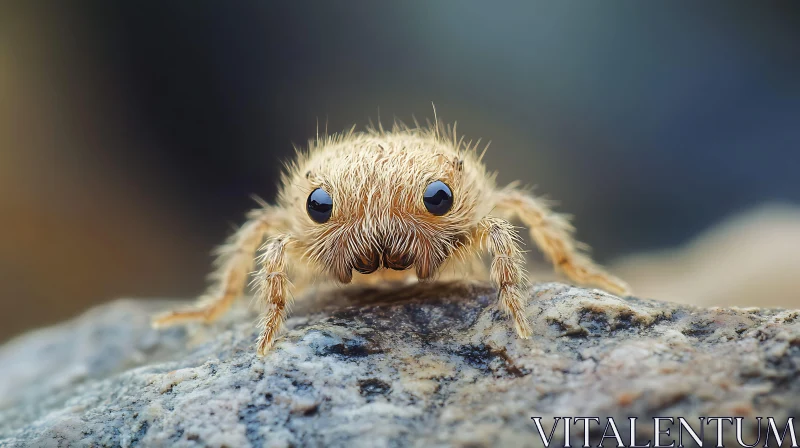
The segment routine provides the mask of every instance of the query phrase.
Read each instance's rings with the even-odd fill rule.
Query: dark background
[[[486,161],[504,183],[519,179],[560,202],[559,210],[574,214],[579,237],[591,245],[598,260],[680,244],[726,216],[765,202],[800,202],[800,7],[791,2],[602,2],[192,2],[8,2],[0,6],[0,198],[5,231],[0,240],[0,340],[30,326],[57,321],[94,303],[122,296],[192,297],[202,290],[210,252],[254,204],[250,194],[272,199],[282,162],[319,129],[334,131],[370,123],[433,118],[433,103],[440,119],[458,126],[467,137],[492,142]]]

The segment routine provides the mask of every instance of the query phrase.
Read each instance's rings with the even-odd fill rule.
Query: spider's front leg
[[[529,229],[532,239],[553,265],[579,284],[596,286],[618,295],[628,295],[631,289],[624,281],[610,274],[596,264],[592,260],[583,250],[587,246],[574,240],[574,229],[565,215],[553,213],[544,201],[514,188],[507,188],[497,192],[496,209],[518,217]]]
[[[245,287],[247,278],[252,269],[254,255],[266,235],[274,231],[282,223],[282,216],[276,208],[268,207],[254,210],[248,214],[248,221],[223,245],[216,250],[217,258],[215,262],[216,270],[209,276],[213,281],[212,285],[204,296],[200,298],[195,306],[187,309],[173,310],[155,317],[152,322],[153,326],[157,328],[169,326],[192,321],[210,322],[218,318],[228,310],[235,299],[242,295]]]
[[[253,282],[257,285],[256,296],[258,301],[265,309],[261,316],[259,326],[261,330],[257,343],[257,356],[264,356],[272,346],[284,323],[287,311],[287,298],[291,297],[288,290],[291,285],[286,272],[287,257],[286,252],[287,245],[293,241],[290,235],[282,235],[267,241],[261,249],[262,253],[258,259],[259,270],[255,275]]]
[[[490,276],[492,283],[499,289],[498,298],[502,307],[513,321],[516,332],[523,339],[529,338],[532,332],[530,325],[526,317],[525,310],[527,299],[527,279],[524,267],[525,260],[519,245],[520,238],[514,227],[508,222],[502,219],[490,216],[483,219],[478,226],[478,238],[482,248],[486,248],[492,257]]]

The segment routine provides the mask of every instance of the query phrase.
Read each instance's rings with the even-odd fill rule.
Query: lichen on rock
[[[68,323],[24,335],[0,348],[0,446],[399,446],[474,445],[536,446],[542,443],[530,417],[577,416],[617,417],[624,422],[628,416],[770,415],[779,418],[799,414],[800,383],[800,311],[723,308],[706,309],[633,298],[618,298],[604,293],[551,282],[533,287],[527,311],[535,332],[530,340],[518,340],[504,313],[497,308],[494,290],[475,284],[441,283],[386,289],[347,288],[313,293],[299,301],[283,335],[265,359],[254,356],[255,318],[243,302],[218,323],[157,331],[149,328],[149,315],[170,305],[156,302],[118,301],[97,308]]]

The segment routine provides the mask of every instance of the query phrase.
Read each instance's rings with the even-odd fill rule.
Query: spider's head
[[[487,212],[486,190],[494,184],[473,152],[460,151],[449,142],[443,142],[431,136],[410,133],[369,135],[348,138],[345,145],[334,139],[316,147],[294,167],[282,196],[283,206],[292,210],[294,235],[307,257],[345,284],[351,281],[353,270],[367,274],[382,268],[400,270],[414,268],[419,279],[424,280],[433,276],[444,261],[459,247],[467,243],[476,224]]]

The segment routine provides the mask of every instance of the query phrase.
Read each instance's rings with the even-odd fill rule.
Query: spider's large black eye
[[[332,211],[333,203],[331,196],[321,188],[316,188],[309,196],[307,200],[307,211],[310,218],[318,223],[325,223],[330,219]]]
[[[451,209],[453,202],[453,194],[449,187],[444,183],[440,181],[435,181],[426,188],[423,199],[426,209],[434,215],[440,216],[445,214]]]

